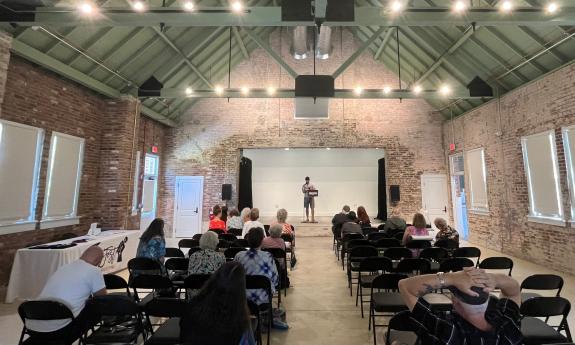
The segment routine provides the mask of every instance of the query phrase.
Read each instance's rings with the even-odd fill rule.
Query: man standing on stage
[[[309,209],[311,206],[311,223],[316,223],[314,217],[314,209],[315,207],[314,196],[310,196],[309,193],[310,190],[315,190],[315,187],[310,183],[310,179],[311,178],[307,177],[305,179],[305,183],[302,187],[302,191],[304,194],[304,206],[306,214],[306,221],[303,222],[305,223],[309,223]]]

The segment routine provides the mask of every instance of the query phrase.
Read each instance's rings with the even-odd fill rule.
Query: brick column
[[[7,79],[8,67],[10,59],[10,52],[12,37],[10,34],[0,30],[0,117],[4,98],[6,81]]]
[[[138,141],[139,101],[131,96],[116,100],[108,101],[108,106],[102,116],[103,126],[100,153],[101,158],[98,178],[99,194],[99,201],[98,214],[100,224],[106,229],[118,229],[133,228],[131,217],[132,191],[135,167],[135,152]]]

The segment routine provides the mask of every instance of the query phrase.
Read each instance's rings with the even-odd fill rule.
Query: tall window
[[[559,176],[559,171],[554,130],[550,130],[545,132],[523,137],[521,141],[524,160],[524,164],[528,183],[529,205],[529,220],[557,225],[565,225],[561,196]]]
[[[571,208],[571,222],[575,222],[575,126],[571,126],[569,127],[563,128],[562,132],[563,134],[563,144],[565,153],[567,173],[570,194]]]
[[[145,158],[144,173],[143,189],[142,198],[142,213],[146,214],[146,215],[151,217],[155,216],[156,202],[157,187],[158,171],[158,156],[149,154],[146,154]]]
[[[46,188],[42,221],[41,222],[41,228],[78,224],[77,209],[84,151],[84,139],[53,131],[51,140],[49,158]]]
[[[0,202],[0,234],[31,230],[36,227],[35,213],[39,171],[42,151],[43,133],[42,129],[0,119],[0,189],[1,193]]]
[[[488,200],[486,178],[486,168],[484,156],[484,149],[482,148],[472,150],[465,152],[465,158],[469,179],[469,187],[470,205],[469,210],[478,213],[488,213]]]

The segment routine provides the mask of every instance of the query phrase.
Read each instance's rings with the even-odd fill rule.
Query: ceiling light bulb
[[[185,91],[186,95],[188,95],[188,96],[192,94],[193,93],[193,89],[191,87],[187,87]]]
[[[132,4],[132,8],[137,11],[140,12],[144,11],[146,8],[145,4],[141,1],[134,1]]]
[[[385,86],[383,89],[383,93],[385,94],[389,94],[391,92],[391,88],[389,86]]]
[[[398,0],[394,0],[391,4],[391,8],[392,12],[397,13],[401,12],[403,9],[403,4],[402,2]]]
[[[224,90],[223,87],[219,86],[216,86],[214,89],[215,93],[218,95],[219,95],[223,94]]]
[[[417,94],[421,93],[422,89],[422,87],[418,85],[417,85],[413,87],[413,91],[416,95]]]
[[[81,13],[88,15],[92,13],[94,9],[92,5],[89,3],[85,2],[80,4],[79,9]]]
[[[275,94],[276,92],[276,91],[275,87],[268,87],[267,90],[268,95],[270,95],[270,96]]]
[[[548,4],[545,9],[548,14],[553,14],[557,12],[559,8],[558,4],[554,2],[552,2]]]
[[[185,1],[183,6],[186,11],[193,11],[195,6],[194,7],[194,3],[191,1]]]
[[[290,149],[291,148],[288,147],[284,148],[285,151],[289,151]]]
[[[457,13],[460,13],[466,10],[467,8],[467,6],[464,0],[458,0],[454,2],[453,7],[453,11]]]
[[[327,147],[326,150],[331,150],[331,148],[329,147]]]
[[[232,10],[237,13],[241,12],[243,9],[243,4],[239,1],[234,1],[231,5]]]
[[[504,12],[510,12],[513,8],[513,4],[511,0],[505,0],[501,5],[500,9]]]
[[[248,95],[250,91],[250,89],[249,88],[244,86],[244,87],[241,88],[241,93],[244,95]]]
[[[360,95],[361,95],[363,91],[362,87],[358,86],[354,89],[355,94],[359,96]]]
[[[440,89],[440,93],[444,95],[447,95],[451,93],[451,90],[449,86],[447,85],[442,85]]]

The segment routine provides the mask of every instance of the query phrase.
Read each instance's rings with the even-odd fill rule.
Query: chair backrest
[[[351,248],[349,252],[349,258],[351,262],[355,259],[359,258],[376,257],[378,256],[378,249],[372,246],[356,246],[352,248]]]
[[[225,232],[225,230],[223,229],[211,229],[207,230],[210,231],[214,232],[219,235],[224,234]]]
[[[232,243],[232,247],[241,247],[245,248],[249,247],[248,241],[245,239],[238,239]]]
[[[262,248],[262,251],[265,251],[271,253],[274,258],[286,260],[287,256],[286,251],[280,248]]]
[[[104,279],[105,285],[107,290],[125,290],[129,292],[128,288],[129,288],[127,281],[123,278],[115,274],[106,274],[104,275]]]
[[[444,248],[436,247],[432,247],[430,248],[426,248],[421,251],[418,258],[422,258],[430,260],[437,262],[441,261],[449,256],[449,252]]]
[[[229,230],[228,228],[228,233],[229,233],[233,234],[237,236],[241,236],[243,232],[243,229],[231,228]]]
[[[379,248],[386,248],[401,247],[401,242],[398,240],[394,238],[381,238],[383,239],[379,239],[375,244],[376,247]]]
[[[376,242],[381,239],[389,238],[388,237],[385,233],[381,232],[373,232],[369,234],[368,234],[367,238],[369,241]]]
[[[178,248],[175,248],[167,247],[165,257],[168,258],[172,258],[172,257],[176,258],[181,257],[185,257],[184,253]]]
[[[391,247],[393,248],[389,248],[384,251],[384,256],[389,258],[393,260],[400,260],[406,258],[411,258],[413,254],[410,249],[403,247]]]
[[[188,270],[189,260],[186,258],[171,258],[165,261],[165,268],[170,271],[186,271]]]
[[[193,247],[188,250],[188,257],[189,257],[196,252],[203,250],[199,247]]]
[[[155,297],[145,304],[144,309],[147,315],[155,317],[165,317],[163,318],[181,317],[185,314],[185,310],[187,306],[187,302],[184,300],[176,298],[159,297]]]
[[[360,246],[371,246],[371,242],[365,239],[352,239],[346,243],[347,246],[345,247],[349,250],[350,250],[355,247]]]
[[[444,248],[450,250],[454,249],[459,248],[459,242],[452,239],[443,239],[435,242],[434,245],[436,247]]]
[[[415,249],[423,249],[431,247],[431,242],[426,240],[411,240],[406,243],[406,248]]]
[[[431,269],[431,263],[427,259],[419,258],[405,258],[399,262],[395,271],[399,273],[414,274],[424,274],[428,273]]]
[[[393,238],[394,238],[400,241],[401,242],[403,240],[404,232],[399,232],[395,234],[394,233]]]
[[[211,275],[209,274],[189,274],[184,280],[184,287],[188,289],[196,289],[198,290],[202,288],[206,282],[210,279]]]
[[[161,271],[161,263],[156,260],[150,258],[142,257],[138,257],[131,259],[128,263],[128,269],[131,275],[133,271],[155,271],[153,270]]]
[[[476,265],[473,261],[468,258],[456,257],[457,258],[452,258],[445,260],[440,263],[440,267],[439,270],[443,272],[453,272],[462,271],[464,267],[473,267]]]
[[[536,274],[528,277],[521,283],[521,290],[525,289],[534,290],[558,290],[556,296],[560,296],[561,291],[564,283],[563,278],[557,275],[549,274]]]
[[[218,235],[218,236],[220,240],[225,240],[229,242],[233,242],[237,240],[237,236],[231,233],[226,233]]]
[[[269,299],[268,303],[272,303],[272,296],[273,298],[271,291],[272,291],[271,282],[268,277],[260,275],[246,275],[246,289],[262,289],[266,290]]]
[[[92,301],[93,305],[97,308],[99,314],[103,316],[119,316],[130,315],[134,316],[139,314],[141,310],[139,306],[131,297],[119,295],[107,295],[103,296],[99,296],[95,297]]]
[[[490,257],[483,260],[479,263],[479,268],[485,269],[496,270],[505,270],[503,269],[509,270],[508,274],[510,277],[513,267],[513,262],[511,258],[505,257]]]
[[[199,240],[193,239],[183,239],[178,242],[178,246],[180,249],[183,248],[187,248],[198,247],[199,245]]]
[[[230,247],[224,251],[224,256],[228,259],[233,259],[237,253],[238,253],[247,249],[243,247]]]
[[[202,235],[202,233],[199,233],[192,236],[193,241],[194,240],[198,240],[199,241]]]
[[[218,249],[225,248],[229,248],[231,245],[232,244],[228,241],[223,239],[219,239],[219,241],[217,247]]]
[[[521,314],[525,316],[536,317],[564,316],[565,318],[569,314],[571,306],[569,301],[562,297],[555,296],[553,297],[533,297],[523,302],[520,307]]]
[[[398,291],[398,285],[399,281],[403,279],[408,278],[408,276],[403,274],[389,273],[391,274],[383,274],[378,276],[373,280],[372,285],[372,291],[375,289],[380,289],[391,290]]]
[[[289,234],[285,233],[287,234],[282,234],[281,237],[284,241],[285,242],[292,242],[293,240],[293,236],[290,234]]]
[[[134,277],[130,282],[130,286],[135,289],[165,289],[173,287],[173,285],[169,278],[161,275],[153,275],[143,274]]]
[[[18,308],[18,312],[23,322],[27,319],[30,320],[49,320],[70,319],[74,318],[72,311],[67,306],[60,302],[47,300],[43,300],[41,301],[27,301],[22,303]]]
[[[359,272],[376,272],[380,271],[389,273],[393,271],[393,262],[389,258],[383,257],[368,257],[360,261],[359,268]]]
[[[475,258],[479,259],[481,255],[481,251],[479,248],[475,247],[459,247],[453,252],[453,256],[456,257]]]
[[[362,232],[364,236],[366,236],[372,233],[376,233],[378,230],[377,228],[373,228],[369,225],[365,226],[362,226]]]
[[[356,233],[347,233],[342,236],[342,241],[345,242],[356,239],[364,239],[364,237],[362,234]]]

